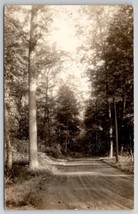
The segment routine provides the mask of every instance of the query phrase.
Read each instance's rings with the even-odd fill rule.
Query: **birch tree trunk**
[[[124,129],[124,122],[126,111],[126,96],[124,96],[123,103],[123,118],[122,129]],[[120,152],[120,155],[123,156],[124,146],[124,135],[122,135],[122,140]]]
[[[112,101],[108,100],[109,106],[109,120],[110,126],[109,131],[110,145],[110,149],[109,158],[113,158],[113,133],[112,120],[111,107],[111,102]]]
[[[46,144],[49,145],[50,145],[49,138],[50,134],[49,136],[49,113],[48,98],[48,92],[49,88],[48,83],[48,79],[47,77],[46,86],[46,95],[45,93],[46,96],[45,101],[45,105],[44,120],[43,126],[44,128],[44,137],[46,141]]]
[[[6,103],[5,104],[5,134],[6,148],[6,159],[7,157],[6,162],[7,168],[8,170],[12,169],[12,148],[10,139],[9,126],[9,120],[8,107]]]
[[[30,28],[30,33],[29,50],[28,63],[29,81],[29,144],[30,148],[29,153],[29,166],[30,170],[37,170],[38,166],[37,147],[37,131],[36,112],[36,73],[33,61],[33,52],[35,45],[32,41],[34,40],[33,36],[34,26],[34,22],[35,10],[33,6],[31,11]]]
[[[116,102],[114,98],[114,107],[115,121],[115,133],[116,147],[116,162],[118,162],[119,161],[118,156],[118,128],[117,115],[116,106]]]

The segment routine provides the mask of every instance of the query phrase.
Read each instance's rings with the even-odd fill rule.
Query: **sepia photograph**
[[[6,210],[134,210],[134,114],[133,43],[133,7],[129,5],[5,5],[4,10],[4,126],[4,205]]]

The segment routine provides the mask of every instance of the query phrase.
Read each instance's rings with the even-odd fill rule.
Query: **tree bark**
[[[34,22],[33,24],[34,15],[35,15],[33,7],[32,7],[30,23],[30,35],[29,50],[28,63],[29,81],[29,143],[30,147],[29,162],[29,166],[30,170],[37,170],[38,166],[37,147],[37,130],[36,113],[36,78],[35,69],[33,63],[33,55],[32,53],[35,46],[32,42],[34,38],[33,39]]]
[[[66,136],[65,148],[66,155],[68,150],[67,148],[68,146],[68,141]]]
[[[114,107],[115,121],[115,133],[116,147],[116,162],[118,162],[119,161],[118,156],[118,128],[117,115],[116,106],[116,102],[114,98]]]
[[[45,105],[44,120],[44,124],[43,122],[44,126],[44,131],[45,133],[44,134],[47,145],[50,145],[51,146],[49,142],[50,131],[48,130],[50,129],[49,124],[49,119],[50,121],[49,114],[49,110],[48,97],[48,93],[49,87],[48,82],[48,78],[47,76],[46,87],[46,92]]]
[[[68,128],[68,119],[67,121],[66,132],[66,136],[65,149],[66,155],[68,151],[68,133],[69,135]]]
[[[7,157],[6,161],[6,165],[8,170],[12,169],[12,147],[10,139],[9,126],[9,118],[8,107],[6,103],[5,104],[5,133],[6,147],[6,159]]]
[[[122,125],[122,129],[123,131],[125,126],[124,119],[125,121],[126,107],[126,96],[124,96],[123,103],[123,120]],[[124,146],[124,139],[125,141],[124,136],[124,130],[122,135],[121,139],[122,138],[120,153],[120,155],[123,156]]]
[[[130,146],[130,153],[132,162],[134,162],[134,155],[132,143],[132,138],[130,133],[129,132],[129,136]]]
[[[113,133],[112,120],[111,108],[111,104],[110,100],[108,100],[109,106],[109,122],[110,126],[109,131],[110,145],[110,149],[109,158],[113,158]]]
[[[124,147],[122,143],[120,150],[120,155],[123,156]]]

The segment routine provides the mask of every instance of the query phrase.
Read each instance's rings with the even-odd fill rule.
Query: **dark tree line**
[[[85,124],[87,135],[91,147],[96,147],[92,151],[93,154],[101,155],[101,149],[103,153],[110,153],[111,158],[113,154],[113,146],[118,155],[118,149],[121,155],[125,151],[131,154],[133,153],[133,11],[132,7],[128,6],[123,6],[114,16],[112,20],[109,25],[108,34],[102,44],[96,44],[98,49],[97,53],[99,53],[97,57],[98,59],[100,58],[101,63],[96,66],[92,69],[89,69],[88,72],[89,77],[92,87],[91,97],[87,105],[85,116]],[[100,35],[102,38],[102,29]],[[118,156],[117,159],[118,162]]]

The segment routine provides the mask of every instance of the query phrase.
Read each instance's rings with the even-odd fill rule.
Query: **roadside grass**
[[[103,161],[108,164],[121,170],[129,174],[133,174],[134,172],[134,162],[132,160],[132,156],[128,155],[126,156],[119,156],[119,161],[117,164],[116,161],[115,157],[111,158],[102,158]]]
[[[38,148],[38,155],[39,167],[37,171],[38,172],[31,172],[29,169],[29,143],[27,140],[23,140],[13,139],[12,145],[13,159],[13,167],[11,171],[7,171],[6,166],[5,169],[4,175],[5,183],[5,198],[4,205],[5,209],[11,210],[15,210],[18,209],[23,210],[36,209],[36,207],[39,207],[39,204],[43,196],[43,188],[45,191],[49,180],[54,172],[56,172],[56,167],[52,166],[53,161],[52,157],[49,157],[48,157],[47,153],[51,154],[50,152],[50,148],[47,148],[46,151],[40,152],[41,150],[42,149]],[[60,148],[56,148],[58,149],[55,149],[55,156],[62,156],[60,153]],[[6,154],[5,156],[5,161],[6,159]],[[52,154],[54,157],[53,153]]]
[[[16,142],[13,145],[13,165],[12,170],[8,171],[7,170],[5,166],[5,170],[4,174],[5,186],[5,197],[4,206],[6,210],[30,210],[35,209],[37,208],[42,198],[42,194],[43,192],[42,190],[44,185],[50,178],[52,174],[52,168],[50,165],[50,157],[48,160],[48,158],[44,153],[40,152],[38,154],[39,167],[37,172],[31,172],[28,165],[29,161],[28,146],[28,142],[24,141],[25,142]],[[20,143],[21,146],[19,148],[19,143]],[[45,187],[46,189],[46,184]]]
[[[11,174],[5,175],[5,209],[14,209],[12,210],[19,209],[34,209],[38,206],[41,201],[42,197],[44,181],[48,182],[50,180],[51,174],[47,171],[38,170],[37,172],[33,172],[29,171],[28,167],[24,166],[26,165],[14,164]],[[9,175],[10,177],[11,178],[7,179]]]

